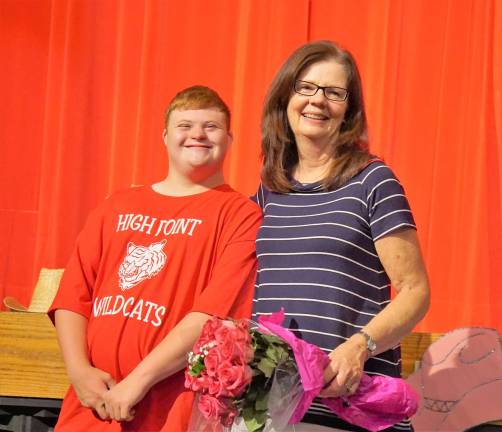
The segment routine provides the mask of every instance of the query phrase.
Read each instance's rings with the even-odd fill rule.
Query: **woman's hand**
[[[106,411],[103,398],[104,394],[115,385],[115,382],[109,373],[89,365],[78,368],[78,370],[69,371],[69,378],[71,383],[82,406],[93,409],[103,421],[111,418]]]
[[[353,394],[356,392],[363,373],[363,367],[368,355],[365,337],[357,333],[333,350],[329,355],[330,362],[324,371],[324,376],[325,386],[319,395],[322,397],[336,397]]]
[[[104,403],[106,411],[110,418],[117,421],[132,421],[135,413],[134,406],[143,399],[148,390],[140,381],[136,379],[134,374],[130,374],[106,393],[103,396]]]

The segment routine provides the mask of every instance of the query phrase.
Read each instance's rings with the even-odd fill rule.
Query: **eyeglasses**
[[[307,81],[295,80],[294,91],[299,94],[306,96],[314,96],[320,88],[323,91],[324,95],[328,100],[341,102],[346,100],[348,95],[348,90],[340,87],[327,87],[319,86],[313,83]]]

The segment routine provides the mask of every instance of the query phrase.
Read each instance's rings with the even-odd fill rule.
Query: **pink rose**
[[[187,370],[185,370],[185,380],[184,384],[185,388],[190,389],[191,389],[191,385],[193,381],[193,377],[189,374]]]
[[[206,322],[203,327],[201,333],[199,337],[198,344],[203,345],[214,340],[215,338],[215,333],[222,325],[222,321],[214,316]]]
[[[197,383],[203,391],[209,391],[210,388],[213,380],[206,374],[202,374],[198,377],[197,382]]]
[[[214,395],[221,393],[221,384],[217,377],[211,377],[207,375],[207,373],[203,372],[197,377],[190,376],[186,371],[185,374],[185,387],[195,392],[208,393]]]
[[[233,353],[232,357],[235,362],[239,362],[245,364],[249,363],[253,359],[254,355],[254,350],[250,343],[238,342],[233,345]],[[221,348],[223,352],[225,349],[225,345]]]
[[[221,363],[218,369],[218,375],[221,385],[221,395],[236,397],[240,396],[251,381],[252,375],[252,369],[247,365],[237,364],[233,364],[226,360],[225,362]]]
[[[243,363],[247,363],[252,360],[254,353],[251,345],[251,341],[240,335],[236,328],[231,329],[227,328],[221,328],[215,336],[218,338],[218,345],[217,349],[221,351],[221,356],[225,359],[231,361],[235,361],[239,360]]]
[[[251,336],[249,330],[249,323],[245,320],[241,320],[236,323],[236,332],[237,334],[236,339],[237,341],[245,343],[249,345],[251,344]]]
[[[214,339],[218,342],[222,342],[228,339],[233,339],[233,335],[232,335],[234,327],[233,323],[232,323],[228,321],[222,321],[222,325],[217,329],[215,330],[214,335]]]
[[[222,393],[222,385],[221,381],[217,380],[212,380],[208,389],[209,394],[219,397]]]
[[[237,344],[235,340],[231,338],[228,338],[222,341],[218,347],[219,352],[221,353],[221,357],[227,360],[232,361],[237,358],[238,359],[242,359],[244,362],[244,353],[242,348]]]
[[[235,409],[231,406],[231,402],[208,395],[200,395],[198,403],[198,407],[200,411],[206,419],[217,420],[224,420],[229,421],[229,418],[234,410]],[[235,416],[235,412],[232,418],[232,423]]]
[[[229,338],[237,342],[244,342],[251,343],[251,337],[249,333],[249,326],[246,320],[241,320],[239,321],[222,321],[222,324],[220,328],[216,329],[214,334],[217,341],[222,341]]]
[[[219,365],[225,358],[222,354],[218,348],[220,347],[216,347],[209,350],[208,354],[204,359],[204,364],[206,368],[208,376],[215,376]]]
[[[230,408],[227,412],[221,414],[220,421],[224,427],[231,427],[237,414],[237,410],[235,409]]]
[[[186,370],[185,375],[185,387],[193,391],[198,391],[202,389],[203,388],[201,382],[200,375],[199,377],[191,376]]]
[[[246,363],[248,363],[252,361],[254,357],[254,350],[251,344],[247,344],[245,348],[244,358]]]

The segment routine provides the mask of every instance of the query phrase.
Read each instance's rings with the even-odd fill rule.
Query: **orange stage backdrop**
[[[216,88],[232,107],[235,144],[226,166],[227,179],[237,189],[250,195],[259,183],[259,117],[265,92],[277,68],[294,48],[307,41],[325,38],[337,40],[352,50],[359,62],[364,82],[373,152],[382,156],[394,169],[407,190],[416,218],[432,284],[432,308],[418,330],[442,331],[469,324],[502,328],[502,0],[20,0],[0,1],[0,95],[1,190],[0,219],[0,296],[14,295],[27,304],[40,267],[63,267],[88,212],[113,190],[161,179],[167,167],[161,139],[163,109],[179,89],[199,82]]]

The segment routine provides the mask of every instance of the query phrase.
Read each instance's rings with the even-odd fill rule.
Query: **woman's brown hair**
[[[261,175],[264,186],[272,191],[285,193],[293,189],[290,181],[292,170],[298,162],[298,154],[294,135],[289,124],[287,113],[287,107],[292,94],[295,81],[305,68],[314,63],[332,59],[344,66],[347,74],[348,106],[336,140],[333,144],[332,164],[327,175],[322,182],[325,188],[333,189],[342,185],[356,173],[364,163],[370,159],[367,140],[367,124],[360,75],[355,60],[350,52],[330,41],[318,41],[305,44],[292,53],[277,73],[266,96],[262,118],[262,148],[263,166]]]

